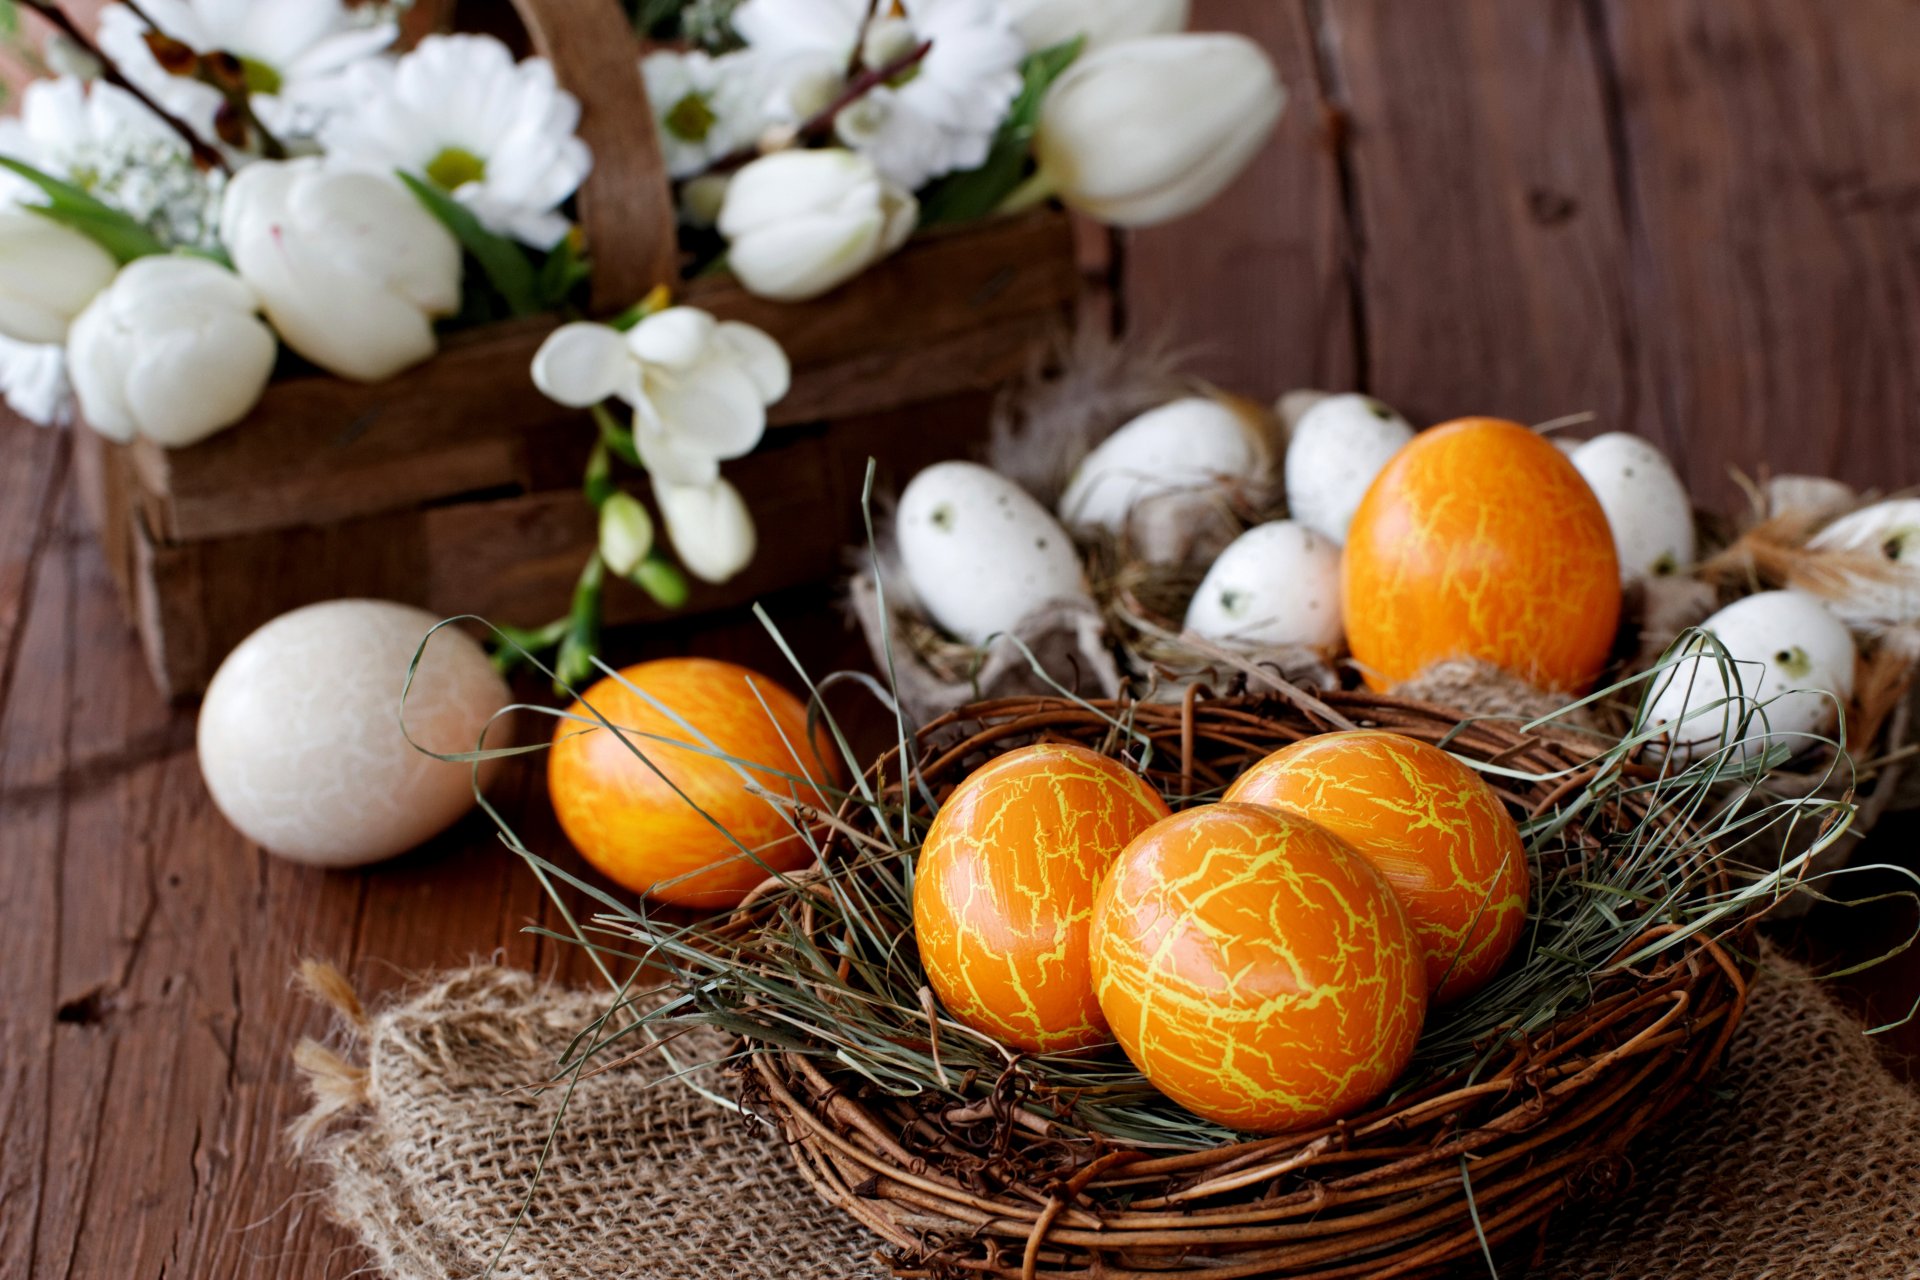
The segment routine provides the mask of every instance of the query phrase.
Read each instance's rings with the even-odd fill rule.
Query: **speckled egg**
[[[1126,765],[1073,744],[1037,744],[1002,754],[971,774],[942,805],[927,835],[914,874],[914,921],[921,962],[940,1001],[960,1021],[1013,1047],[1033,1052],[1063,1051],[1109,1040],[1086,961],[1088,930],[1097,883],[1131,839],[1169,813],[1161,797]]]
[[[1374,729],[1320,734],[1274,752],[1235,779],[1224,799],[1295,811],[1344,839],[1385,877],[1403,906],[1424,950],[1428,987],[1436,1004],[1460,999],[1496,976],[1525,931],[1530,881],[1527,854],[1514,820],[1486,781],[1444,750],[1404,735]]]
[[[1116,1039],[1152,1085],[1192,1112],[1236,1129],[1273,1132],[1308,1127],[1354,1112],[1387,1088],[1410,1061],[1426,1010],[1423,952],[1400,905],[1381,875],[1343,840],[1302,817],[1277,809],[1223,802],[1186,811],[1151,827],[1126,848],[1099,888],[1089,952],[1098,1001]]]
[[[405,699],[405,733],[401,723],[402,689],[416,651],[440,618],[416,608],[377,600],[337,600],[296,609],[261,627],[235,648],[218,670],[204,698],[197,729],[199,760],[209,790],[224,816],[248,838],[281,857],[318,866],[347,867],[374,862],[416,846],[453,823],[475,803],[471,765],[438,760],[406,741],[440,753],[472,752],[491,716],[511,701],[507,687],[474,639],[451,627],[433,634]],[[506,725],[488,732],[488,746],[509,746]],[[491,761],[480,769],[483,784],[494,772]]]

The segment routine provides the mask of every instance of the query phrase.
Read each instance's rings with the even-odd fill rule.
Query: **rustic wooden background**
[[[1298,385],[1367,388],[1426,421],[1472,410],[1536,421],[1584,410],[1664,443],[1710,501],[1734,501],[1729,468],[1820,471],[1884,489],[1920,483],[1920,6],[1909,0],[1483,0],[1445,4],[1354,0],[1197,0],[1199,25],[1252,32],[1272,51],[1294,96],[1277,141],[1225,201],[1186,224],[1134,236],[1126,254],[1127,314],[1136,328],[1167,327],[1224,386],[1264,396]],[[364,873],[318,873],[270,860],[229,830],[206,799],[193,758],[192,717],[155,697],[71,496],[64,437],[0,422],[0,1122],[0,1276],[314,1280],[352,1275],[365,1261],[318,1209],[313,1180],[287,1161],[280,1131],[302,1105],[287,1053],[325,1021],[288,991],[287,972],[304,955],[334,958],[369,992],[475,955],[582,977],[521,927],[549,917],[536,886],[475,819],[401,861]],[[615,659],[697,650],[781,669],[752,620],[734,616],[620,639]],[[859,660],[825,593],[801,592],[771,606],[816,671]],[[1791,940],[1818,957],[1857,955],[1911,923],[1890,905],[1859,925],[1821,916]],[[505,780],[506,806],[540,848],[561,848],[532,768]],[[1920,969],[1908,963],[1851,988],[1878,1015],[1904,1013]],[[1880,857],[1914,862],[1912,823],[1876,841]]]

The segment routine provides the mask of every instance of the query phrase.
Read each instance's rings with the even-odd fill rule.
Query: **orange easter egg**
[[[940,1001],[958,1020],[1013,1047],[1033,1052],[1063,1051],[1109,1040],[1087,963],[1087,934],[1097,884],[1132,837],[1169,813],[1161,797],[1127,766],[1085,748],[1066,744],[1038,744],[1002,754],[967,777],[938,810],[915,866],[913,913],[921,962]]]
[[[596,683],[569,711],[582,720],[559,720],[548,759],[550,797],[564,833],[592,865],[621,885],[663,902],[712,909],[732,907],[773,870],[793,871],[812,861],[812,850],[774,806],[748,791],[742,768],[707,751],[772,767],[743,771],[768,789],[831,809],[833,803],[811,785],[831,786],[837,776],[827,733],[816,736],[818,755],[809,749],[805,705],[786,689],[744,667],[710,659],[676,658],[641,663]],[[625,739],[595,724],[584,703],[627,732]],[[772,770],[811,778],[811,783],[793,783]],[[620,680],[656,699],[658,707]]]
[[[1570,461],[1547,440],[1515,422],[1468,417],[1424,431],[1392,457],[1370,486],[1350,526],[1343,558],[1343,610],[1350,651],[1372,688],[1383,689],[1412,678],[1434,663],[1460,658],[1484,660],[1546,690],[1585,691],[1605,667],[1622,607],[1618,565],[1607,517],[1596,497]]]
[[[1090,951],[1096,994],[1115,1037],[1149,1082],[1193,1113],[1238,1129],[1271,1132],[1310,1127],[1355,1111],[1387,1088],[1411,1059],[1426,1007],[1423,958],[1402,908],[1378,872],[1338,837],[1291,812],[1224,801],[1187,811],[1150,828],[1129,845],[1102,884],[1095,906]]]
[[[1530,878],[1527,857],[1516,824],[1490,786],[1479,775],[1439,748],[1406,736],[1376,729],[1320,734],[1273,753],[1239,776],[1223,798],[1300,813],[1346,841],[1381,873],[1396,893],[1423,948],[1428,987],[1436,1004],[1456,1000],[1486,984],[1501,968],[1525,930]]]

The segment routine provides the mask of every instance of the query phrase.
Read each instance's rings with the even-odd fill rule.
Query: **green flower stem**
[[[604,563],[596,550],[589,557],[576,585],[564,635],[555,664],[556,676],[556,692],[566,692],[568,688],[578,689],[591,677],[593,669],[591,660],[598,652],[601,637],[605,570]]]
[[[600,444],[629,465],[644,470],[644,464],[639,457],[631,428],[620,424],[605,404],[595,404],[590,411],[600,432]]]

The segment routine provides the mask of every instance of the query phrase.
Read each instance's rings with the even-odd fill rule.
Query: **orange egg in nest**
[[[1098,1001],[1126,1054],[1155,1087],[1196,1114],[1237,1129],[1272,1132],[1308,1127],[1351,1113],[1384,1091],[1411,1060],[1425,1012],[1425,969],[1419,945],[1398,902],[1379,872],[1338,837],[1293,813],[1226,801],[1192,809],[1149,828],[1127,848],[1099,888],[1089,949]]]
[[[1110,1040],[1094,994],[1087,959],[1087,937],[1097,884],[1128,841],[1170,812],[1161,797],[1138,775],[1116,760],[1072,744],[1038,744],[1004,753],[969,775],[941,806],[929,830],[914,871],[913,913],[920,958],[934,992],[957,1019],[1009,1046],[1032,1052],[1064,1051]]]
[[[1426,430],[1396,453],[1373,481],[1351,523],[1343,557],[1343,615],[1351,654],[1373,688],[1386,689],[1449,659],[1475,659],[1491,664],[1544,689],[1574,694],[1589,687],[1607,663],[1620,615],[1621,595],[1614,542],[1602,506],[1571,462],[1549,441],[1518,423],[1469,417]]]
[[[593,866],[621,885],[663,902],[710,909],[734,906],[772,870],[791,871],[811,863],[812,850],[774,806],[747,790],[747,776],[780,795],[794,791],[806,802],[832,809],[832,800],[813,789],[836,781],[830,742],[823,730],[809,749],[805,705],[786,689],[740,665],[700,658],[673,658],[641,663],[596,683],[568,711],[579,719],[559,721],[549,755],[548,778],[552,804],[565,834]],[[625,739],[594,723],[594,712],[626,731]],[[770,767],[762,770],[737,766],[707,750]],[[770,770],[808,778],[810,783],[795,783]],[[717,830],[700,809],[726,830]]]
[[[1517,825],[1490,786],[1478,774],[1439,748],[1403,735],[1372,729],[1313,736],[1270,755],[1237,778],[1223,798],[1296,812],[1347,841],[1381,873],[1394,890],[1423,948],[1428,988],[1436,1004],[1456,1000],[1483,986],[1498,972],[1525,931],[1531,873]]]

